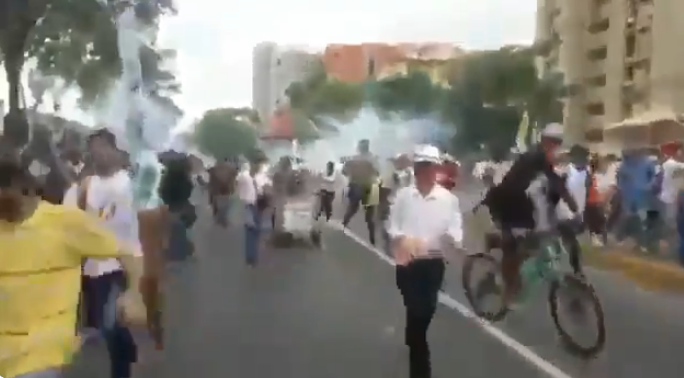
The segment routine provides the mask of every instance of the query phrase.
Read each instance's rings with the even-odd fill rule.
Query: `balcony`
[[[585,35],[585,46],[588,52],[598,51],[607,46],[608,33],[604,32],[599,33],[595,33],[587,32]]]
[[[637,9],[637,16],[635,22],[635,26],[637,31],[642,31],[652,28],[654,7],[653,3],[647,3],[645,4],[640,4]]]
[[[588,61],[585,67],[584,73],[584,77],[588,78],[597,77],[603,75],[605,75],[605,68],[603,62],[604,61]]]
[[[649,30],[648,32],[644,32],[638,33],[636,41],[635,52],[634,57],[635,61],[640,61],[645,59],[649,59],[652,55],[652,34]]]
[[[585,87],[585,100],[588,105],[593,104],[603,104],[604,100],[604,95],[605,87]]]

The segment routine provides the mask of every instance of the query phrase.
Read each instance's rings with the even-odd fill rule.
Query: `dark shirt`
[[[571,211],[577,212],[577,205],[567,189],[564,178],[557,174],[553,166],[546,157],[546,155],[542,149],[537,147],[519,156],[505,175],[500,184],[496,186],[492,192],[494,195],[509,196],[513,198],[518,198],[527,191],[533,181],[537,179],[541,174],[547,178],[550,197],[554,203],[561,199],[566,202]]]

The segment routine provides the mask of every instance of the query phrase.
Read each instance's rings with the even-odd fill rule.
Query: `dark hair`
[[[335,167],[335,163],[333,161],[329,161],[327,164],[327,175],[332,175],[334,171]]]
[[[112,132],[105,128],[103,128],[95,131],[89,135],[87,140],[87,144],[89,147],[93,140],[97,138],[105,141],[112,147],[116,148],[116,136]]]
[[[187,203],[192,193],[194,186],[191,178],[189,161],[185,158],[181,159],[172,159],[167,163],[164,171],[161,177],[158,193],[162,201],[170,207],[180,205]]]
[[[37,179],[29,172],[28,168],[22,165],[21,161],[18,157],[11,154],[6,154],[0,157],[0,188],[6,188],[12,186],[19,186],[22,190],[31,191],[37,194],[41,194],[42,191]]]

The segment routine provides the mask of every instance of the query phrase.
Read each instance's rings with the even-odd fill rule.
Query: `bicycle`
[[[523,284],[520,296],[522,304],[528,298],[531,291],[545,282],[548,286],[548,300],[550,314],[563,345],[573,353],[585,358],[593,357],[603,350],[606,340],[606,334],[603,309],[592,285],[583,278],[565,269],[564,259],[568,254],[558,233],[550,233],[546,235],[530,235],[518,236],[520,249],[524,251],[533,251],[522,264],[520,272]],[[467,255],[462,268],[462,283],[466,297],[476,315],[481,318],[491,322],[501,321],[510,312],[510,308],[504,304],[497,310],[493,312],[482,311],[480,304],[480,299],[489,292],[501,288],[501,282],[497,282],[497,275],[500,271],[500,264],[495,257],[490,254],[491,250]],[[598,334],[593,344],[589,345],[582,345],[573,338],[563,327],[559,319],[559,293],[565,289],[570,289],[589,302],[594,314],[598,330]],[[472,273],[474,265],[482,260],[494,268],[477,285],[475,292],[470,285]],[[579,304],[574,300],[572,304]]]

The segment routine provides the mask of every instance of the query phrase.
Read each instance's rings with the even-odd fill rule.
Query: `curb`
[[[642,288],[651,291],[656,291],[672,293],[684,294],[684,267],[679,266],[674,262],[657,261],[649,258],[640,256],[630,251],[620,250],[605,251],[592,247],[585,246],[583,247],[585,263],[599,269],[619,272]]]

